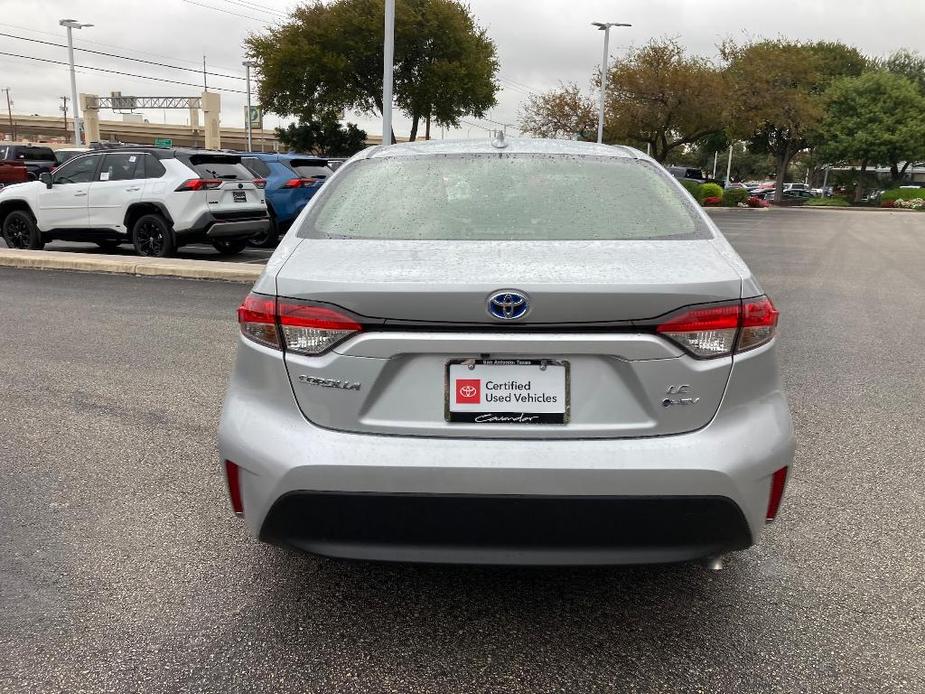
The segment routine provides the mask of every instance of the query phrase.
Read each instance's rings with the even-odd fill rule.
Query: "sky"
[[[718,0],[469,0],[471,11],[496,44],[501,62],[499,104],[483,119],[467,118],[460,129],[442,133],[446,138],[477,137],[502,123],[517,124],[520,107],[530,93],[554,88],[561,82],[574,82],[587,89],[593,72],[601,62],[603,39],[591,21],[631,22],[632,27],[611,30],[611,60],[619,60],[631,46],[640,46],[653,36],[676,37],[691,53],[716,58],[716,45],[725,38],[744,40],[759,37],[844,41],[873,56],[884,56],[901,47],[925,52],[925,0],[763,0],[759,3]],[[33,60],[67,62],[66,33],[57,20],[69,17],[95,26],[75,31],[75,46],[120,57],[77,52],[75,63],[129,74],[123,75],[78,68],[78,92],[143,96],[194,96],[202,92],[202,57],[206,57],[209,87],[228,89],[222,93],[222,124],[242,128],[245,98],[242,42],[249,33],[262,31],[286,18],[286,12],[300,3],[293,0],[0,0],[0,88],[9,87],[15,113],[59,114],[60,97],[70,93],[67,65]],[[186,123],[186,111],[145,111],[144,116],[152,122]],[[371,133],[381,131],[379,117],[349,114],[348,118]],[[407,134],[411,123],[395,112],[396,134]],[[289,122],[267,113],[265,128]],[[184,85],[152,80],[145,77],[189,83]],[[118,115],[102,113],[103,119],[118,119]],[[441,137],[439,128],[431,136]]]

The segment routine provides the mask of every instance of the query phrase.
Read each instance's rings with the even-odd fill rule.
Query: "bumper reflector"
[[[233,511],[236,515],[243,516],[243,508],[240,484],[240,470],[239,466],[232,462],[227,460],[224,462],[229,495]]]
[[[786,483],[789,467],[782,467],[773,473],[766,516],[766,521],[771,522],[776,518],[783,495]]]

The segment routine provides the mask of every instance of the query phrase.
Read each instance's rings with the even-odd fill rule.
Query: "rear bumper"
[[[720,409],[707,427],[685,434],[660,437],[615,439],[453,439],[344,433],[312,425],[299,412],[280,353],[242,340],[220,423],[219,454],[240,466],[245,519],[254,535],[339,557],[450,562],[542,564],[630,563],[679,561],[743,548],[759,540],[767,507],[773,472],[792,463],[794,444],[790,415],[767,346],[737,359]],[[422,526],[432,527],[435,537],[428,537]]]
[[[598,564],[676,560],[680,561],[750,547],[751,533],[739,507],[727,498],[679,496],[654,497],[614,496],[504,496],[294,492],[286,495],[275,502],[262,526],[261,539],[329,556],[395,561],[476,562],[499,564]]]
[[[175,234],[179,243],[209,243],[215,240],[225,240],[246,239],[267,231],[271,225],[267,213],[256,213],[252,216],[241,218],[221,218],[207,212],[199,216],[190,228],[182,229],[175,229]]]

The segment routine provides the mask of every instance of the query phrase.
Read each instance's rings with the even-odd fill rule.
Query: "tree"
[[[826,93],[826,114],[818,129],[818,138],[823,144],[818,148],[829,161],[851,160],[860,162],[860,177],[856,192],[856,200],[860,200],[863,190],[863,179],[868,164],[889,164],[896,180],[905,172],[905,164],[900,172],[899,163],[912,161],[925,155],[925,122],[921,121],[925,109],[925,98],[911,80],[900,75],[879,71],[872,71],[857,77],[842,78],[833,82]]]
[[[605,133],[607,141],[630,141],[651,146],[652,157],[663,163],[671,153],[723,129],[722,113],[727,99],[726,84],[720,71],[706,58],[685,55],[683,48],[673,39],[654,39],[640,49],[631,51],[628,57],[618,62],[609,73]]]
[[[562,139],[569,138],[590,139],[596,135],[597,120],[598,116],[597,109],[590,96],[583,95],[575,83],[560,84],[558,89],[539,94],[531,94],[528,98],[526,104],[521,107],[520,122],[521,131],[537,137]]]
[[[332,157],[348,157],[365,148],[366,132],[358,128],[355,124],[349,123],[344,127],[333,115],[324,116],[306,121],[300,121],[298,125],[290,124],[286,129],[276,128],[278,140],[291,150]]]
[[[265,108],[283,116],[296,116],[307,122],[326,112],[349,109],[362,113],[382,113],[383,0],[336,0],[326,4],[318,0],[297,7],[284,24],[249,36],[245,41],[247,52],[257,63],[260,99]],[[481,118],[495,104],[498,86],[494,79],[499,66],[494,43],[475,22],[468,7],[458,0],[404,0],[396,4],[394,76],[395,103],[412,121],[411,140],[415,140],[420,120],[431,118],[443,127],[457,127],[460,118],[468,114]]]
[[[846,74],[860,74],[867,62],[856,49],[836,43],[800,43],[780,39],[759,41],[741,46],[729,41],[721,45],[721,54],[727,63],[726,73],[731,87],[727,113],[731,135],[750,141],[750,149],[757,153],[765,152],[774,157],[776,167],[776,200],[781,201],[784,180],[790,163],[795,155],[811,146],[810,135],[824,116],[823,92],[831,81]]]
[[[920,91],[925,95],[925,57],[907,49],[900,49],[885,59],[880,59],[875,62],[876,67],[891,73],[901,75],[914,82]]]

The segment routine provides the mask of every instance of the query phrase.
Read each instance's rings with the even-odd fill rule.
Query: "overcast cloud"
[[[674,35],[693,52],[715,58],[717,43],[726,37],[764,36],[845,41],[870,55],[883,56],[899,48],[925,49],[922,28],[925,24],[925,1],[916,0],[766,0],[759,3],[717,0],[470,0],[473,12],[499,47],[503,91],[490,119],[515,124],[519,106],[529,91],[549,89],[566,80],[586,86],[601,58],[602,36],[589,25],[592,20],[632,22],[633,28],[613,30],[611,54],[618,60],[628,46],[643,44],[650,36]],[[199,95],[202,83],[201,62],[205,54],[209,71],[242,77],[242,41],[246,35],[282,18],[281,14],[299,3],[283,0],[0,0],[0,32],[63,45],[66,36],[57,21],[67,16],[96,26],[75,32],[76,46],[190,68],[185,71],[77,52],[78,64],[190,83],[184,86],[87,70],[78,72],[78,91],[106,95],[115,90],[127,95]],[[10,87],[16,113],[58,114],[61,96],[70,93],[66,66],[0,55],[0,87]],[[58,61],[67,61],[66,48],[0,36],[0,51]],[[244,93],[223,92],[222,123],[230,126],[243,125]],[[147,111],[144,115],[153,122],[185,122],[186,112]],[[467,125],[447,137],[474,136],[492,124],[483,120],[467,119]],[[210,86],[244,91],[243,80],[209,76]],[[361,116],[350,118],[371,132],[378,131],[379,120]],[[395,129],[407,133],[409,122],[398,116]],[[274,127],[280,120],[269,114],[264,125]],[[247,9],[243,5],[259,6],[267,10]]]

